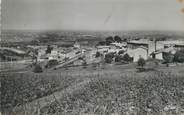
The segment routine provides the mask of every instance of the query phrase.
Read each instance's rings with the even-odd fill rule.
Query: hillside
[[[119,115],[124,114],[133,114],[131,113],[140,114],[149,114],[153,115],[162,113],[175,115],[183,112],[184,108],[184,84],[183,67],[158,67],[154,70],[147,72],[137,72],[134,65],[105,65],[99,68],[94,68],[93,66],[89,66],[86,68],[77,67],[73,67],[66,69],[59,69],[52,72],[46,71],[39,74],[35,74],[31,72],[6,74],[1,74],[2,84],[4,86],[2,91],[3,95],[3,99],[2,106],[5,113],[11,113],[13,108],[16,114],[21,114],[24,110],[31,114],[65,114],[69,115],[86,114],[107,114],[105,115],[115,114]]]

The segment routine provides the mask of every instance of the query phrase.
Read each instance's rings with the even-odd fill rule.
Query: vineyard
[[[133,68],[126,70],[119,67],[118,68],[108,66],[106,69],[102,69],[98,70],[89,68],[84,69],[78,68],[75,69],[71,68],[67,70],[59,70],[51,72],[46,72],[38,74],[32,73],[23,73],[1,74],[1,85],[3,86],[1,92],[3,94],[1,104],[5,115],[9,115],[10,113],[21,114],[37,114],[43,115],[47,114],[52,115],[58,115],[62,114],[69,115],[90,114],[101,115],[110,115],[114,114],[119,115],[125,114],[130,115],[143,115],[147,114],[152,115],[163,114],[182,115],[184,112],[184,82],[183,69],[181,68],[177,69],[175,68],[159,69],[162,71],[157,71],[155,70],[147,72],[138,73]],[[34,108],[30,106],[35,104],[40,106],[33,106]]]
[[[106,115],[117,114],[119,115],[124,114],[159,114],[163,112],[170,114],[178,114],[183,112],[184,108],[184,81],[183,77],[169,75],[158,72],[153,75],[147,76],[143,76],[138,78],[136,77],[119,75],[119,77],[103,76],[94,78],[88,83],[83,87],[76,90],[71,93],[64,94],[60,99],[44,107],[40,110],[42,115],[47,114],[68,114],[72,115],[83,114],[95,114],[97,115],[102,114]]]
[[[19,106],[34,100],[45,96],[51,94],[56,91],[59,90],[61,90],[67,87],[73,83],[73,82],[77,79],[71,76],[54,75],[56,76],[50,75],[44,75],[30,74],[26,73],[24,74],[20,74],[16,73],[18,74],[1,74],[1,85],[3,86],[1,89],[1,93],[4,95],[0,98],[2,99],[1,103],[3,111],[11,111],[15,106]]]

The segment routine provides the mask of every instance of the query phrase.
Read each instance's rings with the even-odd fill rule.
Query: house
[[[65,58],[66,58],[70,59],[75,57],[80,54],[84,52],[83,50],[77,49],[75,50],[73,50],[69,52],[65,52]]]
[[[115,46],[115,47],[120,49],[125,48],[127,47],[127,43],[125,42],[121,43],[117,43],[115,42],[110,44],[111,46]]]
[[[156,46],[155,41],[145,40],[146,39],[142,39],[140,40],[134,40],[127,42],[127,47],[131,49],[136,49],[140,47],[140,46],[143,47],[144,47],[148,49],[148,53],[149,55],[154,51],[156,50]]]
[[[73,46],[75,48],[81,49],[79,48],[81,47],[80,44],[76,41]]]
[[[51,60],[56,59],[54,60],[62,61],[66,58],[71,56],[68,55],[71,53],[71,50],[67,49],[69,50],[66,50],[62,48],[54,48],[51,52],[51,53],[46,55],[46,59]]]
[[[161,43],[165,45],[173,45],[180,44],[184,44],[184,41],[182,40],[169,40],[165,41],[158,41],[158,43]]]
[[[22,50],[15,48],[4,47],[0,47],[0,50],[4,50],[16,53],[21,55],[22,53],[22,55],[25,54],[26,54],[26,52]]]
[[[47,59],[46,51],[46,47],[45,50],[43,47],[42,49],[38,49],[37,61],[40,62],[45,61],[43,60]]]
[[[156,59],[163,60],[163,55],[166,53],[170,53],[174,55],[176,53],[176,49],[173,47],[168,47],[170,48],[166,48],[160,49],[156,51],[155,51],[151,54],[152,58]]]
[[[160,51],[156,51],[151,54],[151,55],[153,59],[163,60],[163,53]]]
[[[128,49],[126,53],[131,57],[133,57],[133,62],[137,62],[139,59],[140,58],[144,58],[146,61],[148,58],[148,48],[141,46],[135,49]]]
[[[174,47],[178,49],[182,48],[180,49],[184,48],[184,41],[182,40],[170,40],[166,41],[158,41],[156,45],[158,46],[162,46],[156,49],[168,48],[170,47]]]
[[[115,47],[110,47],[107,52],[108,53],[114,52],[117,53],[121,50],[123,50]]]
[[[178,50],[184,49],[184,41],[178,40],[170,40],[166,41],[157,41],[156,44],[156,50],[154,51],[149,55],[153,56],[151,57],[155,59],[163,60],[163,55],[167,53],[176,54],[174,53]]]
[[[85,53],[85,59],[87,63],[89,63],[94,62],[92,61],[96,58],[96,54],[97,50],[95,49],[91,49],[93,50],[87,51]]]
[[[107,52],[108,52],[108,51],[110,48],[110,46],[96,46],[98,52],[102,53]]]
[[[83,65],[84,61],[85,60],[77,60],[73,62],[73,65],[77,65],[75,66],[79,65]]]
[[[130,40],[132,41],[128,41],[127,44],[128,48],[133,49],[135,49],[140,46],[143,46],[148,48],[149,42],[150,41],[144,40]]]
[[[184,50],[184,44],[175,44],[173,47],[177,50]]]

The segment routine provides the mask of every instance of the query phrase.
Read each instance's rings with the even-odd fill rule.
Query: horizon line
[[[144,32],[142,31],[151,32],[184,32],[184,30],[138,30],[140,29],[134,30],[77,30],[73,29],[75,30],[69,29],[1,29],[1,32],[6,31],[33,31],[40,32],[38,31],[42,32],[55,31],[72,31],[70,32],[74,31],[72,32],[78,31],[83,32],[87,31],[85,32],[130,32],[133,31],[131,32],[136,31]]]

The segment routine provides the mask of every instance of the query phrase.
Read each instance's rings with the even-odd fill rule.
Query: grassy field
[[[118,115],[126,114],[131,115],[140,114],[138,115],[152,114],[150,115],[165,114],[182,114],[184,111],[184,70],[182,66],[174,67],[155,67],[155,69],[145,72],[136,72],[135,64],[123,65],[112,65],[104,65],[99,67],[89,66],[85,68],[81,67],[77,67],[63,68],[53,71],[44,71],[43,73],[37,74],[31,72],[19,73],[1,73],[1,94],[3,95],[1,99],[2,110],[4,111],[4,114],[13,114],[11,113],[20,114],[39,114],[43,115],[47,114],[52,115],[54,114],[59,115],[63,114],[72,115],[84,114],[109,115],[113,114]],[[34,108],[31,106],[35,104]]]
[[[96,115],[102,114],[106,115],[113,114],[129,114],[133,113],[142,115],[143,114],[159,114],[163,112],[177,114],[181,112],[184,107],[184,96],[183,98],[184,93],[182,87],[184,82],[182,77],[175,77],[167,75],[160,73],[155,73],[155,75],[138,77],[124,76],[119,75],[115,77],[109,76],[102,76],[94,78],[82,88],[77,89],[72,92],[64,94],[56,101],[44,107],[40,110],[42,114],[75,114],[73,115],[82,114],[98,114]]]

